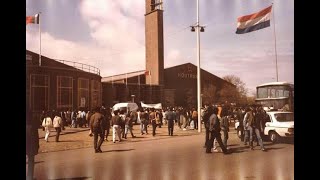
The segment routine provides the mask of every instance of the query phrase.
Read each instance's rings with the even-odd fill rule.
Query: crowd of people
[[[104,141],[109,141],[108,137],[110,133],[110,129],[112,129],[112,139],[113,143],[120,142],[124,139],[126,139],[129,132],[132,138],[136,138],[132,131],[134,124],[140,124],[140,135],[148,134],[148,128],[152,127],[152,136],[156,136],[157,132],[157,128],[162,128],[163,125],[166,125],[168,129],[168,136],[173,136],[175,126],[182,130],[195,130],[199,128],[198,119],[198,113],[195,107],[191,108],[179,107],[169,107],[161,109],[147,108],[140,108],[135,111],[128,111],[125,109],[114,109],[103,106],[97,107],[90,111],[82,109],[72,111],[68,110],[64,111],[45,111],[41,114],[39,123],[32,121],[31,111],[27,111],[27,133],[32,134],[32,140],[29,135],[27,141],[34,145],[27,147],[27,153],[30,164],[29,176],[32,176],[33,171],[34,157],[38,153],[39,145],[38,124],[40,124],[45,132],[45,136],[44,140],[48,143],[50,132],[54,128],[56,132],[55,141],[59,143],[59,138],[60,132],[64,130],[66,126],[73,128],[90,128],[89,136],[93,136],[94,153],[102,153],[101,146]],[[249,106],[244,108],[223,105],[206,105],[202,108],[200,113],[201,121],[204,125],[205,129],[205,137],[204,146],[207,153],[217,152],[219,146],[224,154],[230,154],[227,142],[229,137],[229,125],[231,119],[237,119],[240,123],[241,135],[244,146],[248,146],[254,150],[253,142],[256,141],[261,150],[265,151],[264,145],[260,134],[264,128],[266,113],[262,107],[257,107]]]

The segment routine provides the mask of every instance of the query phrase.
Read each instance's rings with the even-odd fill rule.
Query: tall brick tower
[[[146,0],[145,28],[145,33],[146,55],[146,71],[150,73],[146,77],[146,84],[159,85],[164,85],[164,53],[163,30],[163,15],[162,0]]]

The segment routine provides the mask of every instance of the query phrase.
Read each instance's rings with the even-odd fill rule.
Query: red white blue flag
[[[26,25],[30,23],[39,24],[39,14],[37,14],[33,16],[26,16]]]
[[[256,13],[248,15],[243,16],[238,18],[238,20],[236,34],[242,34],[254,31],[265,28],[270,26],[270,20],[272,5]]]

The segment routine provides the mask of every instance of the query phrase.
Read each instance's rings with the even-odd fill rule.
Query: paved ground
[[[132,179],[147,180],[153,179],[166,180],[176,180],[197,179],[201,180],[216,179],[233,179],[237,180],[250,179],[267,179],[273,180],[286,179],[290,180],[294,179],[294,143],[284,143],[274,144],[270,142],[263,142],[267,151],[261,151],[259,146],[255,146],[254,150],[250,150],[249,146],[244,146],[236,134],[236,132],[232,127],[229,135],[228,144],[231,154],[226,155],[220,152],[215,152],[211,154],[205,153],[205,148],[203,148],[204,138],[204,130],[200,133],[196,130],[182,131],[175,126],[174,136],[167,136],[167,127],[157,129],[158,134],[153,138],[151,134],[145,135],[140,135],[139,130],[139,126],[134,126],[134,134],[138,137],[134,139],[130,137],[122,142],[113,143],[112,141],[105,142],[102,147],[102,153],[94,153],[92,146],[93,138],[88,136],[89,128],[67,128],[61,138],[62,142],[55,143],[54,138],[55,132],[52,132],[52,136],[47,144],[43,139],[44,133],[41,129],[40,149],[41,151],[35,158],[35,176],[37,180],[41,179],[60,180],[87,180],[91,179],[98,180],[104,180],[108,179],[117,180],[128,180]]]
[[[55,142],[55,137],[56,133],[54,128],[51,129],[48,143],[44,139],[45,132],[41,129],[39,129],[39,136],[40,140],[39,145],[40,143],[39,153],[53,152],[91,147],[93,146],[93,137],[89,137],[89,128],[72,128],[66,127],[64,131],[62,131],[60,135],[59,142]],[[140,125],[133,125],[133,134],[137,137],[133,139],[129,133],[126,140],[124,138],[122,142],[115,142],[118,143],[124,143],[145,141],[149,141],[158,139],[171,138],[168,135],[168,130],[167,125],[163,125],[161,129],[157,127],[156,131],[156,135],[154,138],[152,135],[152,127],[150,124],[148,130],[148,135],[145,134],[143,135],[140,134]],[[202,126],[202,132],[200,133],[196,130],[186,130],[179,129],[177,125],[175,125],[174,130],[174,136],[187,136],[204,134],[205,130]],[[113,145],[112,138],[112,129],[111,127],[108,139],[110,141],[104,141],[102,146],[107,145]]]

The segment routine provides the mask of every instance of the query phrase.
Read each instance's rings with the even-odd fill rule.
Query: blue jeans
[[[260,135],[260,130],[256,128],[254,128],[254,131],[258,140],[259,144],[262,149],[264,149],[264,147],[262,139]]]
[[[228,133],[228,131],[226,130],[221,130],[221,131],[223,135],[223,143],[225,147],[227,147]]]
[[[253,138],[252,136],[253,132],[253,128],[250,126],[249,126],[243,131],[245,132],[244,139],[244,144],[246,144],[250,138],[250,141],[248,142],[252,142]]]
[[[141,121],[140,125],[140,129],[142,135],[144,132],[144,125]]]

